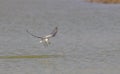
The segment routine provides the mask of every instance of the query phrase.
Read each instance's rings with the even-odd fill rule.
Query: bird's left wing
[[[45,36],[46,38],[50,38],[55,36],[58,30],[58,28],[56,26],[55,28],[50,34]]]
[[[55,27],[53,31],[50,33],[52,37],[54,37],[58,31],[58,27]]]

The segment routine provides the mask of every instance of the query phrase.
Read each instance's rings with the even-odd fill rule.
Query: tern
[[[27,30],[25,31],[34,37],[39,38],[40,38],[40,43],[44,43],[43,44],[45,47],[49,45],[50,43],[49,39],[56,36],[56,34],[58,31],[58,27],[55,27],[53,31],[49,34],[45,36],[37,36],[33,34]]]

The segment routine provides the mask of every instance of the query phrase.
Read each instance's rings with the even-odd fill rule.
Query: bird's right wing
[[[32,33],[27,30],[25,31],[34,37],[39,38],[43,38],[38,36],[32,34]]]

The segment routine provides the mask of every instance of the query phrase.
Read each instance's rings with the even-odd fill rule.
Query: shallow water
[[[120,58],[119,60],[120,54],[120,33],[120,27],[119,23],[120,15],[120,5],[108,4],[107,5],[103,4],[91,3],[85,2],[82,0],[33,0],[0,0],[0,55],[0,70],[1,74],[91,74],[119,74],[120,72]],[[26,29],[30,30],[33,34],[40,36],[43,36],[50,33],[49,32],[56,26],[58,27],[58,32],[56,36],[56,37],[50,39],[51,44],[47,47],[46,48],[41,44],[39,43],[39,39],[37,39],[31,36],[27,33],[26,34]]]

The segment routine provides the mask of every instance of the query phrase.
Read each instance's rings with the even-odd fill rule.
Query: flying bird
[[[25,31],[34,37],[42,39],[40,41],[41,44],[42,42],[45,47],[49,45],[50,43],[49,39],[56,36],[56,34],[58,31],[58,27],[55,27],[53,31],[49,34],[45,36],[37,36],[33,34],[27,30]]]

